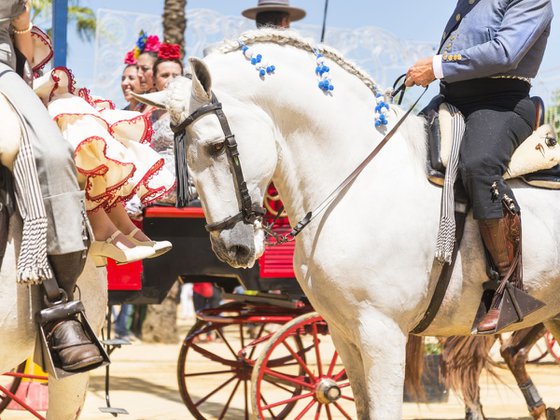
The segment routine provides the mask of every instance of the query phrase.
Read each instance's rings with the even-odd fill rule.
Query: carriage
[[[183,340],[178,357],[177,370],[178,386],[183,402],[197,420],[213,416],[220,418],[248,418],[252,409],[261,417],[285,418],[308,414],[337,413],[344,418],[351,418],[353,400],[349,382],[330,338],[327,324],[312,308],[295,280],[292,265],[294,242],[289,242],[276,246],[268,246],[260,261],[252,269],[235,269],[217,259],[211,248],[202,208],[196,201],[190,207],[151,206],[144,210],[143,229],[153,240],[168,239],[174,244],[173,250],[157,259],[128,264],[109,277],[109,304],[160,304],[175,282],[190,283],[209,282],[221,287],[223,303],[219,307],[205,309],[197,313],[197,320]],[[0,384],[2,399],[1,412],[13,399],[38,418],[42,418],[36,409],[15,394],[22,379],[47,379],[42,376],[26,375],[23,363]],[[286,234],[291,229],[286,217],[277,217],[281,205],[274,187],[270,186],[266,201],[267,221],[274,224],[273,229],[277,234]],[[116,414],[127,412],[110,406],[109,385],[107,381],[107,408],[102,411]],[[200,381],[211,381],[215,384],[209,392],[200,395]],[[109,330],[106,342],[110,349],[125,343],[121,340],[111,339]],[[237,286],[243,286],[244,293],[232,293]],[[218,339],[211,342],[205,338],[213,333]],[[110,309],[106,326],[110,328]]]

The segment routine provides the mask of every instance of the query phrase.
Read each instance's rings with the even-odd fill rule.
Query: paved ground
[[[156,345],[137,342],[132,345],[118,349],[112,354],[111,377],[111,402],[113,406],[125,408],[129,412],[128,416],[118,416],[124,420],[169,420],[193,418],[183,403],[177,387],[176,368],[180,345]],[[499,369],[499,378],[503,383],[484,375],[481,382],[482,399],[488,418],[513,419],[527,418],[525,405],[509,371]],[[403,418],[408,419],[463,419],[463,405],[456,395],[450,394],[448,403],[426,404],[405,404]],[[532,376],[546,402],[556,407],[560,406],[560,366],[550,363],[529,366]],[[104,372],[100,370],[94,372],[91,379],[91,384],[81,420],[108,420],[112,418],[109,414],[101,413],[97,408],[104,406]],[[195,382],[193,393],[206,394],[215,387],[216,381],[208,379]],[[2,420],[33,419],[32,415],[10,410],[2,413]],[[243,419],[243,402],[234,399],[231,404],[235,409],[232,416],[227,418]],[[208,412],[218,416],[223,403],[216,402],[207,407]],[[181,322],[181,335],[185,334],[189,327],[189,322]],[[210,343],[208,348],[216,348],[223,347],[223,343]],[[205,368],[204,362],[200,360],[200,368]]]

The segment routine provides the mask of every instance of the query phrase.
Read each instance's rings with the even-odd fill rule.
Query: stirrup
[[[473,323],[471,330],[471,335],[487,335],[496,334],[500,332],[511,324],[523,321],[524,318],[533,312],[545,306],[545,304],[522,290],[513,286],[510,282],[507,282],[498,308],[499,312],[498,320],[495,329],[481,332],[479,332],[477,327],[491,307],[495,290],[491,290],[493,285],[484,284],[486,288],[483,293],[482,299]]]
[[[49,347],[47,337],[46,326],[53,322],[67,320],[75,315],[77,321],[82,325],[85,333],[91,341],[98,349],[103,360],[96,367],[104,366],[110,363],[109,357],[101,343],[100,343],[85,316],[85,310],[81,301],[72,301],[68,302],[60,303],[42,310],[37,313],[36,318],[38,325],[38,332],[36,342],[34,358],[34,362],[55,379],[59,379],[92,369],[89,367],[75,371],[66,371],[57,365],[58,355]]]

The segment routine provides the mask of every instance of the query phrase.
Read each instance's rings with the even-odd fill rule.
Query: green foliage
[[[425,337],[424,343],[424,347],[425,355],[440,355],[442,351],[442,347],[440,342],[438,338],[434,337]]]
[[[75,25],[79,38],[85,41],[92,41],[94,37],[96,29],[96,20],[95,15],[92,9],[80,5],[80,0],[69,0],[68,15],[68,21]],[[31,19],[33,23],[51,35],[52,27],[52,0],[30,0],[31,10]]]

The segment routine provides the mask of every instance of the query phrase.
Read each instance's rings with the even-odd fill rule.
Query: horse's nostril
[[[228,249],[230,256],[236,259],[237,260],[242,260],[246,259],[249,255],[251,250],[247,247],[242,245],[235,245],[233,246],[232,246]]]

